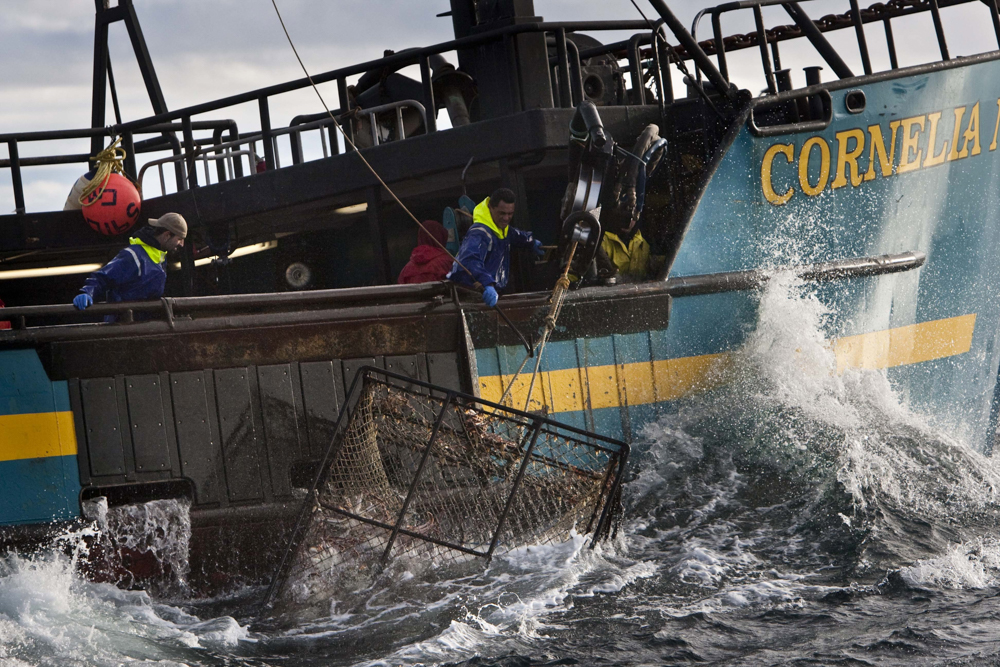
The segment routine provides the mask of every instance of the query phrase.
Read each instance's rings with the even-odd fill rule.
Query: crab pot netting
[[[331,447],[328,464],[312,494],[310,514],[289,547],[286,568],[277,574],[272,590],[285,602],[306,602],[320,593],[331,594],[331,587],[345,571],[355,576],[390,563],[412,568],[438,567],[483,558],[521,546],[564,541],[574,529],[597,540],[606,536],[612,519],[613,499],[627,455],[627,446],[575,431],[551,421],[477,402],[472,398],[405,382],[368,370]]]

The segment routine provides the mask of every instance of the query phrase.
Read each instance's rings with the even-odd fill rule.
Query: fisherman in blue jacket
[[[111,302],[134,301],[157,299],[163,295],[166,278],[164,263],[168,252],[183,246],[187,233],[187,223],[181,215],[176,213],[168,213],[157,219],[148,219],[148,225],[139,230],[135,237],[129,239],[130,245],[122,250],[109,262],[87,278],[78,295],[72,301],[78,309],[83,310],[92,305],[95,300]]]
[[[498,302],[498,291],[506,287],[510,270],[510,246],[531,248],[538,257],[544,254],[541,242],[532,238],[532,234],[509,226],[515,210],[515,193],[509,189],[501,187],[476,206],[473,212],[473,223],[463,239],[457,258],[447,278],[457,283],[475,288],[477,282],[483,289],[483,302],[491,308]]]

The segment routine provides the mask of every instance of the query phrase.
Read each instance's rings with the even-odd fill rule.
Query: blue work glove
[[[533,245],[532,250],[537,257],[543,257],[545,253],[542,247],[542,241],[535,239],[537,240],[533,240]]]
[[[83,310],[93,304],[93,299],[89,294],[85,293],[78,294],[73,300],[73,303],[76,308],[80,310]]]
[[[494,307],[497,303],[498,299],[498,294],[495,288],[491,286],[489,286],[484,289],[482,296],[484,304],[490,307]]]

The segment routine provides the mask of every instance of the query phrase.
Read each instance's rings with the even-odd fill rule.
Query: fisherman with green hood
[[[499,188],[474,208],[473,223],[464,237],[455,263],[447,277],[454,282],[472,287],[477,283],[483,288],[483,302],[491,308],[498,302],[498,291],[506,287],[510,270],[510,247],[531,248],[537,256],[544,255],[541,242],[532,238],[532,234],[510,226],[515,208],[515,193],[508,188]]]

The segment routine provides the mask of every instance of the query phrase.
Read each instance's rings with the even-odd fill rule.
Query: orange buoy
[[[134,185],[125,177],[116,173],[111,173],[103,184],[103,192],[100,186],[84,200],[82,212],[87,223],[96,231],[105,235],[116,235],[128,231],[138,220],[141,203],[140,195]]]

